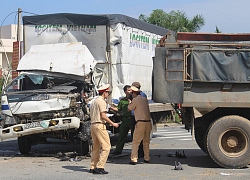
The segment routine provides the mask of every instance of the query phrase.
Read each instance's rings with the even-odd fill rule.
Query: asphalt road
[[[192,140],[190,133],[185,130],[183,126],[162,126],[162,124],[154,135],[150,145],[150,153],[151,159],[149,164],[143,163],[143,159],[140,158],[137,165],[128,165],[131,147],[130,136],[122,154],[124,157],[113,158],[115,157],[109,158],[105,168],[110,173],[107,175],[94,175],[89,173],[90,158],[78,156],[69,159],[58,158],[59,152],[63,152],[69,155],[74,155],[73,151],[77,150],[78,144],[70,144],[63,142],[56,144],[37,145],[33,147],[29,156],[24,157],[19,153],[16,140],[13,140],[0,143],[0,179],[35,179],[39,180],[48,179],[58,180],[85,179],[129,179],[134,180],[145,179],[149,180],[158,179],[176,180],[221,179],[230,179],[228,180],[244,179],[248,180],[250,176],[250,172],[249,168],[239,169],[225,169],[220,167],[212,161],[212,159],[201,150],[199,148],[196,144],[195,140]],[[179,151],[183,154],[183,149],[186,156],[186,158],[179,158],[175,157],[175,152]],[[174,170],[175,161],[181,163],[183,170]],[[112,138],[112,143],[114,146],[117,139],[117,135]]]

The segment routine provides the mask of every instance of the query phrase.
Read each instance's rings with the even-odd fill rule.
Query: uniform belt
[[[150,120],[137,120],[137,122],[150,122]]]
[[[99,122],[94,122],[90,124],[104,124],[105,126],[105,123]]]

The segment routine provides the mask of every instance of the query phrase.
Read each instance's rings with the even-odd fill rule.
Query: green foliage
[[[171,117],[173,116],[171,115],[166,116],[166,119],[161,122],[164,123],[181,123],[182,121],[182,120],[178,114],[174,112],[173,115],[175,117]]]
[[[218,28],[216,25],[216,28],[215,33],[222,33]]]
[[[201,15],[197,15],[190,19],[187,16],[185,12],[177,11],[172,11],[169,13],[167,13],[160,9],[156,9],[147,17],[148,16],[141,14],[138,19],[164,28],[170,29],[176,32],[196,32],[201,29],[201,27],[205,24],[205,20],[203,16]]]
[[[175,122],[177,123],[181,123],[182,121],[182,120],[178,114],[176,113],[174,114],[175,118]]]
[[[148,22],[148,17],[142,14],[141,14],[138,19],[145,22]]]

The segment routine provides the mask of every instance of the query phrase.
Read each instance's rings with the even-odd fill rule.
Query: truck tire
[[[81,152],[82,156],[84,156],[88,155],[89,151],[89,143],[87,139],[87,141],[83,141],[82,139],[81,144]]]
[[[201,127],[195,127],[195,139],[197,144],[201,149],[201,150],[207,154],[208,154],[207,148],[206,145],[206,140],[205,133],[206,133],[204,129]]]
[[[23,136],[24,137],[18,137],[18,144],[19,150],[21,154],[25,155],[29,154],[29,153],[31,149],[31,139],[27,137]]]
[[[249,145],[250,137],[250,121],[242,117],[235,115],[231,115],[220,118],[211,124],[207,134],[207,146],[208,152],[211,158],[219,165],[226,168],[241,168],[247,166],[250,161],[250,149]]]

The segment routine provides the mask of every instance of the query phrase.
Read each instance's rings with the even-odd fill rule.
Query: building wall
[[[17,25],[13,24],[10,25],[2,26],[0,30],[0,78],[2,78],[2,75],[6,75],[11,69],[10,70],[12,63],[13,43],[13,42],[17,41]],[[23,39],[23,33],[22,28],[21,26],[20,41],[24,40]]]
[[[0,39],[11,39],[15,41],[17,40],[17,25],[13,24],[9,24],[11,25],[2,26],[1,28]],[[20,38],[21,42],[23,38],[22,31],[23,33],[22,25],[21,28]]]

